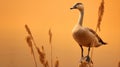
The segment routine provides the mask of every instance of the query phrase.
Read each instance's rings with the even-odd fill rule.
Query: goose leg
[[[85,57],[87,57],[86,61],[89,62],[91,61],[91,63],[93,63],[91,59],[89,55],[90,53],[90,46],[88,49],[88,55]]]
[[[88,57],[90,53],[90,47],[88,47]]]
[[[89,56],[90,50],[90,46],[88,49],[88,55],[85,57],[87,58],[86,61],[89,62],[90,62],[90,57]]]
[[[83,49],[82,45],[80,45],[81,49],[81,57],[83,57]]]

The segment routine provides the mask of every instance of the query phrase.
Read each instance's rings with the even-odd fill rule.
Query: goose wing
[[[102,44],[108,44],[104,42],[98,35],[93,29],[87,28],[87,29],[97,37],[98,41]]]

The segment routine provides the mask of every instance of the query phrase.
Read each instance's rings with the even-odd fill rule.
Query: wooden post
[[[91,60],[90,62],[86,61],[87,57],[83,57],[83,59],[82,57],[80,62],[81,62],[79,65],[79,67],[93,67],[93,62]]]
[[[84,62],[80,64],[79,67],[93,67],[93,64],[92,63],[88,63]]]

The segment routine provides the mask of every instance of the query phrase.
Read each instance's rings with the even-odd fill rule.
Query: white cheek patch
[[[79,10],[80,9],[83,9],[83,5],[78,5]]]

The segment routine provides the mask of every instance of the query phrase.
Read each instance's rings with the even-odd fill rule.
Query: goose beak
[[[76,9],[76,7],[74,5],[73,7],[69,9],[73,10],[71,9]]]
[[[72,8],[74,7],[70,8],[71,10],[75,8]]]
[[[71,9],[77,9],[75,7],[73,7],[69,9],[73,10]]]

